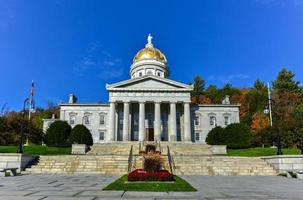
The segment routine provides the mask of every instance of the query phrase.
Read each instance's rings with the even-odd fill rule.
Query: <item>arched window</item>
[[[100,114],[100,120],[99,121],[100,125],[105,125],[105,114]]]
[[[76,117],[77,113],[73,113],[73,112],[69,114],[69,124],[72,125],[76,123]]]
[[[210,116],[210,125],[212,126],[216,126],[216,117],[214,116]]]
[[[226,126],[230,124],[230,113],[225,113],[223,114],[224,120],[224,125]]]
[[[195,126],[199,126],[200,124],[200,116],[199,115],[195,115],[194,118],[194,124]]]
[[[83,123],[87,125],[90,124],[90,117],[87,115],[86,114],[83,118]]]

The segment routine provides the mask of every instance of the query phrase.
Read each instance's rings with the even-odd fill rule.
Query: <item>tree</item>
[[[282,69],[278,74],[277,79],[272,82],[273,86],[273,90],[274,89],[276,93],[281,93],[288,92],[297,93],[301,93],[301,89],[299,85],[300,83],[299,81],[295,81],[294,78],[295,74],[291,71],[284,68],[282,68]]]
[[[239,112],[241,121],[243,120],[248,113],[248,102],[246,101],[246,97],[248,93],[251,90],[244,88],[243,88],[239,90],[240,92],[240,94],[233,95],[230,99],[231,103],[236,104],[240,104]]]
[[[224,137],[224,129],[222,127],[218,126],[214,128],[208,133],[208,134],[206,138],[206,143],[210,145],[221,145],[225,144]]]
[[[45,143],[49,146],[55,146],[59,147],[64,146],[69,146],[70,144],[68,139],[69,139],[70,134],[71,130],[71,126],[65,121],[61,121],[59,120],[52,123],[47,130],[45,136]]]
[[[195,102],[198,103],[199,101],[200,95],[202,95],[204,91],[205,87],[204,89],[205,85],[205,81],[198,75],[194,78],[194,87],[192,93],[191,91],[191,96],[195,98]]]
[[[83,125],[79,124],[80,125],[76,125],[72,130],[70,135],[70,139],[69,140],[71,144],[75,144],[73,143],[80,144],[93,145],[93,141],[92,136],[89,130]]]
[[[261,112],[257,112],[253,115],[252,119],[251,128],[253,134],[258,134],[256,133],[263,129],[269,126],[270,124],[269,117],[264,114]]]
[[[210,100],[211,99],[212,104],[213,103],[217,103],[218,95],[218,88],[214,85],[209,85],[205,91],[206,98],[207,96]]]
[[[260,80],[256,80],[254,83],[254,87],[247,93],[246,100],[248,104],[248,112],[252,114],[252,115],[258,111],[261,112],[263,112],[266,101],[268,97],[266,85]]]
[[[228,148],[235,149],[247,148],[250,146],[251,142],[251,133],[249,127],[244,124],[238,123],[234,123],[236,124],[231,124],[227,126],[224,130],[224,141]]]

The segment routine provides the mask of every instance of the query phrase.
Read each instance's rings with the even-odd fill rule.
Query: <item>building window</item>
[[[69,122],[71,125],[75,124],[75,116],[73,115],[71,116],[70,117]]]
[[[160,77],[161,77],[161,73],[159,72],[156,74]]]
[[[89,116],[84,116],[83,119],[83,123],[87,125],[90,124]]]
[[[211,126],[215,126],[216,124],[216,117],[214,116],[210,116],[210,124]]]
[[[229,125],[229,116],[224,116],[224,123],[225,125]]]
[[[100,125],[104,125],[105,123],[105,117],[102,113],[100,116]]]
[[[197,116],[194,116],[194,124],[195,126],[199,126],[200,124],[200,120],[199,116],[195,115]]]
[[[148,122],[148,126],[151,127],[153,122],[153,118],[152,113],[148,113],[147,116]]]
[[[139,72],[139,77],[143,76],[142,75],[142,72]]]
[[[99,135],[99,140],[102,140],[102,142],[105,138],[105,132],[100,132]]]
[[[149,70],[148,72],[147,70],[147,75],[153,75],[153,72]]]
[[[198,132],[196,133],[195,134],[195,141],[200,141],[201,137],[200,139],[200,133]]]

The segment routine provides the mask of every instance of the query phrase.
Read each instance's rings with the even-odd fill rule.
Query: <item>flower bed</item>
[[[128,181],[173,181],[173,175],[166,170],[162,170],[155,172],[148,172],[142,169],[137,169],[128,174]]]

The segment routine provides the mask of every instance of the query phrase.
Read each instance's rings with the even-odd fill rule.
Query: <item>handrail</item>
[[[133,145],[131,145],[131,147],[128,160],[128,173],[130,173],[132,168],[133,158]]]
[[[169,165],[171,174],[173,174],[173,169],[175,169],[175,167],[173,159],[170,153],[170,149],[168,145],[167,147],[167,153]]]

